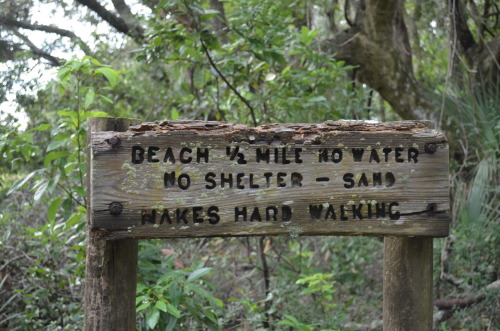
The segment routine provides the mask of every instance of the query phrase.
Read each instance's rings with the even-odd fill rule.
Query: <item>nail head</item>
[[[122,210],[122,206],[121,203],[117,202],[112,202],[109,206],[109,210],[110,214],[114,215],[118,215],[121,214]]]
[[[426,144],[424,148],[427,153],[432,154],[436,152],[437,150],[437,148],[436,144],[432,143],[427,143],[429,144]]]

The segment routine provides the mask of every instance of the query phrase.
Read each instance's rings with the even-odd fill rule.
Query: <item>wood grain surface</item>
[[[361,235],[442,237],[448,235],[449,225],[448,143],[445,136],[427,122],[405,121],[374,124],[360,121],[327,122],[320,124],[272,124],[254,128],[222,122],[190,121],[162,121],[131,126],[126,132],[103,131],[92,132],[90,139],[90,227],[101,232],[106,239],[278,235]]]

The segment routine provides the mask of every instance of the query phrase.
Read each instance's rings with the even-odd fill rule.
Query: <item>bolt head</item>
[[[121,203],[117,202],[112,202],[109,206],[109,210],[110,214],[114,215],[118,215],[121,214],[122,210],[122,206]]]
[[[117,137],[113,137],[109,139],[108,142],[113,148],[118,148],[120,146],[121,142],[119,138]]]
[[[431,214],[435,213],[436,211],[437,213],[437,207],[436,203],[432,203],[428,204],[427,208],[427,212]]]
[[[436,152],[437,150],[437,148],[436,144],[432,143],[427,143],[429,144],[426,144],[424,148],[427,153],[432,154]]]

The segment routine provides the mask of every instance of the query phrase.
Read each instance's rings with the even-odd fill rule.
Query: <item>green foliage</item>
[[[206,327],[210,330],[219,330],[218,314],[223,305],[222,301],[216,298],[212,292],[215,290],[214,286],[205,276],[211,273],[213,269],[197,264],[193,267],[175,269],[175,261],[177,257],[173,254],[168,256],[161,256],[159,246],[160,242],[146,241],[141,243],[139,263],[139,277],[136,300],[138,316],[138,322],[141,328],[145,330],[151,329],[172,330],[193,328],[197,325]]]
[[[0,128],[0,329],[16,330],[49,329],[77,330],[82,327],[81,286],[83,281],[86,155],[84,150],[87,117],[107,115],[139,118],[144,120],[181,119],[225,120],[253,125],[271,122],[314,122],[339,119],[397,119],[368,87],[352,81],[357,71],[323,50],[330,33],[313,22],[314,10],[326,7],[338,29],[346,27],[345,18],[351,14],[346,2],[335,2],[335,7],[322,1],[224,0],[226,31],[214,31],[213,22],[221,14],[212,9],[208,1],[163,0],[142,18],[146,28],[146,38],[142,46],[126,41],[121,45],[99,34],[93,51],[101,61],[88,57],[72,59],[59,68],[56,80],[35,94],[20,92],[15,99],[31,120],[25,132],[12,121],[3,119]],[[347,329],[350,322],[367,325],[381,318],[382,242],[377,238],[331,238],[266,238],[266,249],[258,250],[254,239],[221,239],[193,241],[167,241],[178,254],[162,255],[163,241],[145,241],[140,243],[139,275],[137,293],[138,328],[146,330],[212,329],[255,330],[271,327],[280,330],[310,330]],[[500,247],[498,147],[500,143],[500,93],[471,83],[454,92],[457,83],[448,62],[445,8],[432,2],[406,1],[405,21],[414,23],[417,34],[410,34],[415,78],[445,95],[443,99],[444,112],[435,114],[447,128],[453,149],[451,173],[453,204],[452,233],[456,238],[451,254],[448,272],[458,279],[458,285],[439,280],[441,240],[436,240],[436,293],[441,298],[475,295],[498,278]],[[466,309],[453,312],[455,317],[441,324],[440,329],[493,329],[500,323],[496,315],[499,305],[497,292],[488,292],[484,301]],[[30,71],[31,67],[18,62],[8,71],[0,72],[0,100],[6,99],[6,91],[15,88],[20,76]],[[28,91],[37,90],[37,78],[21,85]],[[473,14],[472,31],[480,32],[479,21]],[[64,8],[79,17],[79,8]],[[28,8],[31,1],[23,1],[19,8]],[[468,73],[462,73],[461,82],[469,80]],[[479,11],[484,11],[484,3],[478,2]],[[29,52],[23,51],[18,55],[27,58]]]
[[[0,251],[15,254],[21,259],[16,268],[8,268],[3,283],[9,280],[13,289],[7,294],[2,294],[2,298],[16,307],[20,313],[6,317],[1,314],[2,325],[24,329],[36,329],[59,326],[65,329],[79,329],[82,323],[80,289],[84,272],[84,231],[86,211],[86,192],[84,181],[86,170],[85,144],[86,138],[86,118],[107,113],[92,110],[102,102],[110,102],[105,94],[116,84],[117,72],[108,67],[100,65],[96,60],[87,57],[80,60],[75,59],[66,63],[58,72],[58,80],[48,88],[56,88],[61,98],[67,98],[72,107],[57,111],[52,123],[43,123],[24,132],[14,129],[3,130],[0,151],[9,163],[1,164],[14,174],[16,167],[29,173],[20,173],[6,178],[13,182],[0,193],[6,199],[2,201],[2,212],[0,216],[0,224],[7,229],[0,243]],[[11,219],[18,220],[12,224]],[[41,144],[48,142],[46,147]]]
[[[349,103],[350,95],[343,92],[352,86],[345,78],[346,73],[353,68],[322,54],[315,44],[317,32],[304,26],[298,28],[294,26],[290,16],[293,12],[292,6],[285,2],[265,1],[225,1],[227,18],[232,24],[232,30],[224,36],[227,43],[219,44],[216,33],[210,32],[209,19],[214,15],[213,11],[205,9],[199,1],[161,1],[158,10],[165,11],[176,7],[175,12],[157,23],[151,32],[148,44],[139,59],[153,66],[164,68],[166,82],[170,88],[170,108],[174,117],[174,110],[182,109],[182,115],[188,118],[222,119],[238,122],[257,123],[293,121],[310,122],[339,119],[350,115],[341,112]],[[188,27],[184,21],[188,18],[192,23]]]

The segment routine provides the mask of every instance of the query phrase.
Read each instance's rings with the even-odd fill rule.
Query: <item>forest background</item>
[[[28,120],[21,124],[11,112],[3,112],[0,124],[0,330],[82,329],[85,243],[85,156],[86,119],[92,116],[130,117],[148,121],[171,119],[222,120],[253,125],[277,122],[318,122],[343,119],[399,120],[430,119],[447,134],[450,144],[450,175],[452,210],[451,236],[434,240],[434,262],[435,330],[492,330],[500,327],[499,300],[500,212],[498,163],[500,140],[500,6],[494,1],[306,0],[302,1],[266,0],[100,0],[6,0],[0,3],[0,102],[10,101]],[[144,240],[140,242],[137,301],[138,329],[311,330],[381,330],[382,270],[383,239],[366,237],[266,238],[169,240]],[[46,71],[55,72],[48,81]]]

